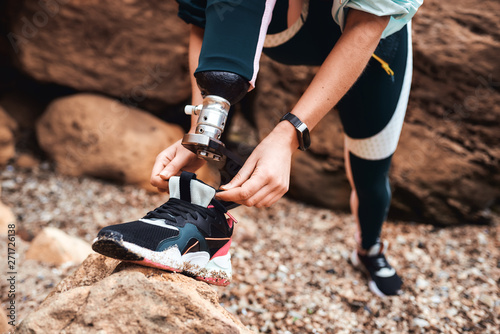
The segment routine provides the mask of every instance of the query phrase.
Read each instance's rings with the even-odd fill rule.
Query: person
[[[207,162],[177,142],[159,154],[152,171],[151,183],[161,191],[170,190],[171,200],[141,220],[102,229],[93,247],[107,255],[186,273],[215,284],[226,285],[230,278],[229,246],[234,220],[226,217],[220,201],[229,201],[248,206],[270,207],[288,191],[292,155],[298,148],[307,149],[307,131],[312,130],[333,107],[337,107],[345,134],[345,160],[346,172],[352,188],[350,204],[358,225],[358,231],[355,237],[358,246],[351,256],[352,263],[370,274],[370,290],[380,296],[401,294],[402,281],[385,257],[387,242],[380,239],[382,226],[387,216],[391,197],[388,174],[392,156],[396,149],[403,123],[409,95],[412,73],[411,19],[424,0],[179,0],[179,17],[190,25],[189,62],[192,84],[192,103],[201,104],[205,95],[238,86],[236,81],[227,83],[210,79],[211,73],[231,73],[246,82],[246,90],[254,89],[262,51],[278,62],[293,65],[320,65],[314,78],[291,111],[256,147],[235,177],[228,183],[201,196],[210,187],[197,180],[193,173]],[[155,256],[172,248],[179,249],[164,262],[154,262]],[[191,260],[204,251],[207,255],[202,262]],[[193,115],[190,133],[195,133],[197,117]],[[205,245],[211,239],[219,239],[219,246]],[[223,228],[206,228],[227,221]],[[200,277],[200,272],[211,272],[208,278]],[[185,270],[187,262],[187,267],[197,266],[198,271]],[[158,244],[167,239],[169,248]],[[199,223],[206,215],[211,222]],[[188,233],[186,226],[198,226]],[[137,245],[148,251],[134,249]],[[297,124],[303,124],[299,132]],[[196,205],[196,211],[188,206]]]

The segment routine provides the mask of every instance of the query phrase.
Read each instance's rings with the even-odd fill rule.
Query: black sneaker
[[[170,198],[167,202],[137,221],[114,225],[103,228],[99,233],[92,246],[93,250],[106,256],[121,260],[176,272],[180,272],[212,284],[225,286],[230,283],[232,272],[229,249],[235,220],[226,210],[224,206],[213,198],[215,194],[215,189],[195,178],[195,174],[183,172],[180,177],[172,177],[169,182]]]
[[[397,274],[394,268],[389,265],[384,254],[387,248],[388,244],[385,240],[384,243],[378,243],[371,247],[366,255],[360,255],[356,249],[351,256],[351,261],[354,266],[359,268],[369,275],[371,279],[369,285],[371,291],[380,297],[383,297],[402,294],[401,285],[402,287],[402,280]]]

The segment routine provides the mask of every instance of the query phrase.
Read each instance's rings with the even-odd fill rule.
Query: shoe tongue
[[[189,202],[206,208],[209,205],[215,194],[215,189],[208,185],[200,181],[195,178],[196,175],[192,173],[183,172],[180,177],[176,176],[170,178],[169,183],[170,198],[175,198]]]

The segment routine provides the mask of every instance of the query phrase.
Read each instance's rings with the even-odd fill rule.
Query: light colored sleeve
[[[333,18],[343,30],[345,23],[345,19],[348,9],[350,8],[370,13],[379,16],[391,16],[390,22],[382,35],[382,39],[398,31],[409,22],[422,4],[424,0],[335,0],[333,5],[332,12]]]

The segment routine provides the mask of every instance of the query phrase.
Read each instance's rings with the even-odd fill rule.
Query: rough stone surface
[[[12,330],[12,328],[8,323],[9,320],[5,312],[2,307],[2,309],[0,309],[0,334],[5,334]]]
[[[63,280],[45,300],[36,311],[27,316],[16,329],[16,333],[49,332],[59,332],[64,329],[67,333],[97,333],[101,332],[114,333],[123,331],[141,333],[253,333],[247,329],[232,315],[219,305],[217,293],[208,285],[182,275],[168,273],[155,269],[126,264],[118,265],[119,261],[108,259],[100,255],[92,254],[74,274]]]
[[[148,189],[153,189],[149,182],[151,171],[157,154],[176,141],[182,138],[183,132],[180,127],[168,124],[147,113],[137,109],[126,106],[115,100],[91,94],[79,94],[72,96],[55,100],[48,108],[37,124],[37,134],[40,145],[57,163],[58,169],[63,173],[74,176],[83,175],[97,176],[130,184],[137,184]]]
[[[190,93],[188,72],[187,51],[188,26],[176,16],[177,4],[173,1],[103,1],[55,0],[43,2],[36,0],[29,0],[19,4],[10,0],[12,16],[10,30],[10,44],[18,60],[18,66],[22,71],[43,82],[49,82],[72,87],[80,91],[94,91],[114,96],[133,105],[144,102],[153,108],[161,109],[166,105],[176,104],[188,98]]]
[[[71,236],[60,230],[52,227],[46,227],[35,237],[26,253],[26,260],[37,260],[46,264],[61,265],[68,262],[75,263],[82,263],[88,255],[92,253],[92,250],[89,244],[83,240],[79,238]]]
[[[15,153],[15,140],[14,133],[17,129],[17,123],[6,113],[4,109],[0,106],[0,166],[5,165],[9,159],[13,157]]]
[[[500,197],[500,132],[497,127],[500,122],[500,67],[497,59],[500,52],[500,2],[489,0],[471,10],[470,1],[462,0],[450,3],[434,0],[427,0],[414,21],[414,78],[409,107],[398,150],[394,156],[391,174],[393,190],[393,202],[392,213],[403,218],[445,224],[490,221],[490,211]],[[293,163],[290,195],[308,202],[332,208],[347,207],[349,187],[344,175],[341,126],[334,111],[312,132],[312,148],[305,153],[296,154]],[[262,137],[268,133],[283,114],[290,110],[315,73],[315,68],[282,66],[264,58],[256,100],[256,118]]]

